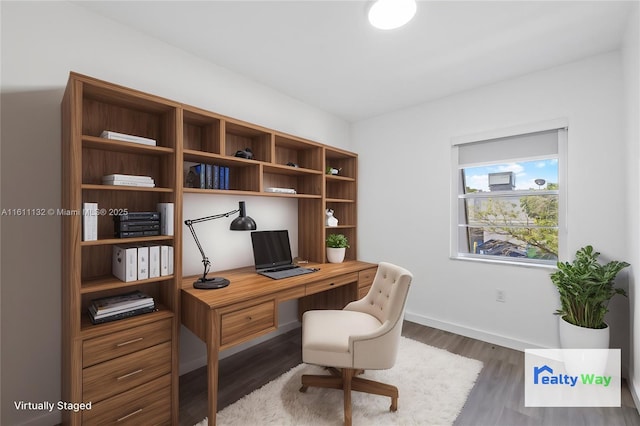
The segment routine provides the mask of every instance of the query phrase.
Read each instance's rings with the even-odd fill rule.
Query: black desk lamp
[[[193,227],[193,224],[206,221],[227,217],[239,212],[239,216],[233,220],[230,226],[230,230],[243,231],[256,230],[257,227],[255,221],[250,217],[246,216],[245,202],[240,200],[238,209],[226,213],[214,215],[192,220],[185,220],[185,224],[189,229],[202,256],[202,260],[204,267],[204,271],[203,276],[193,283],[193,287],[201,289],[216,289],[228,286],[231,283],[227,279],[220,277],[207,278],[206,276],[210,269],[211,263],[205,254]]]

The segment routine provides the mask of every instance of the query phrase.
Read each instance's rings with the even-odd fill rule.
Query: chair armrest
[[[349,349],[352,354],[353,368],[366,369],[386,369],[390,368],[394,365],[396,358],[398,349],[399,339],[402,327],[402,317],[395,324],[387,320],[377,329],[370,333],[360,335],[350,336],[349,341]]]

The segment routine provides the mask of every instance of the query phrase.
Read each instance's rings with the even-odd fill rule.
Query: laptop
[[[254,231],[251,234],[256,272],[261,275],[274,279],[281,279],[311,273],[316,270],[293,265],[288,230],[277,230],[275,231]]]

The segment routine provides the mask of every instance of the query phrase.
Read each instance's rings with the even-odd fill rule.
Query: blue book
[[[212,189],[214,188],[213,183],[213,165],[207,163],[206,168],[206,189]]]
[[[213,189],[220,189],[220,180],[219,176],[220,172],[220,168],[218,165],[214,165],[213,168]]]
[[[224,188],[225,190],[229,190],[229,167],[224,167]]]
[[[220,166],[219,169],[219,189],[225,189],[224,184],[225,180],[224,179],[224,166]]]
[[[206,164],[203,163],[199,165],[200,187],[201,189],[205,189],[206,187]]]

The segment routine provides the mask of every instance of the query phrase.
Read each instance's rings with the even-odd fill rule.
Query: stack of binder
[[[156,310],[155,303],[153,298],[139,291],[134,291],[129,293],[92,300],[91,304],[88,309],[90,318],[93,324],[99,324],[126,318],[155,311]]]

